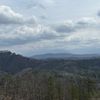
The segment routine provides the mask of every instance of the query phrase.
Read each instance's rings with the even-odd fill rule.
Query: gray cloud
[[[100,18],[100,11],[98,11],[97,13],[97,17],[98,15]]]
[[[59,40],[63,40],[69,44],[74,44],[79,43],[77,44],[83,43],[81,44],[88,42],[89,45],[89,42],[87,41],[91,41],[93,40],[94,42],[94,35],[96,40],[97,37],[99,37],[99,34],[95,34],[95,32],[100,32],[98,31],[100,30],[96,31],[95,27],[92,27],[90,22],[88,22],[92,20],[85,22],[85,25],[89,24],[89,28],[85,27],[84,28],[84,24],[79,24],[79,21],[75,22],[77,23],[71,22],[66,22],[63,24],[47,26],[39,24],[32,26],[34,25],[26,25],[28,24],[22,25],[22,24],[18,26],[11,26],[10,29],[7,25],[6,28],[5,25],[2,27],[1,26],[0,32],[1,30],[0,37],[0,45],[4,46],[21,45],[33,42],[37,43],[35,42],[46,41],[44,40],[49,41],[47,40],[52,41],[53,41],[57,39]],[[88,34],[91,33],[91,36]],[[89,37],[86,39],[84,38]],[[81,21],[82,23],[82,20]],[[99,38],[98,39],[99,41]],[[84,41],[86,42],[83,42]],[[5,29],[4,28],[5,27]]]
[[[76,21],[66,21],[65,23],[61,23],[57,25],[53,26],[53,28],[56,32],[61,33],[72,33],[78,31],[82,29],[86,29],[85,30],[88,28],[97,28],[95,27],[99,26],[99,21],[94,18],[92,18],[84,17],[86,18],[82,18]]]
[[[39,17],[43,20],[47,20],[48,19],[46,15],[42,15]]]
[[[75,31],[74,27],[69,25],[64,24],[60,25],[58,27],[58,24],[55,28],[56,32],[61,33],[70,33]]]

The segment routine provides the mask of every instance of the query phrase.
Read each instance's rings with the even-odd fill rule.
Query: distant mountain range
[[[78,54],[64,53],[47,53],[49,54],[44,54],[32,56],[31,58],[40,59],[86,59],[95,58],[99,58],[100,56],[100,55],[96,54]]]
[[[43,70],[48,71],[61,71],[74,73],[82,71],[87,71],[96,72],[94,71],[98,72],[100,69],[100,57],[97,55],[81,55],[65,54],[47,54],[43,55],[35,56],[32,58],[25,57],[21,55],[16,54],[9,51],[1,51],[0,54],[0,73],[3,73],[4,72],[13,74],[18,73],[24,70],[25,71],[31,69],[33,69],[35,71],[39,71]],[[39,57],[38,59],[36,58]]]

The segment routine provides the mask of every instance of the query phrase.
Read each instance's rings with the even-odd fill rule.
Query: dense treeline
[[[92,78],[88,76],[72,76],[68,75],[66,76],[58,75],[57,73],[43,72],[37,72],[29,71],[27,72],[18,74],[13,76],[8,74],[2,75],[0,78],[0,100],[93,100],[91,99],[96,100],[100,97],[99,90],[99,84],[98,80],[92,77]]]

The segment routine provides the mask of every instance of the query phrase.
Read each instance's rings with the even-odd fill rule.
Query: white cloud
[[[23,16],[21,14],[17,13],[14,12],[10,7],[6,6],[0,6],[0,24],[6,24],[15,23],[13,24],[17,23],[15,24],[20,23],[23,21]]]
[[[89,17],[84,17],[80,19],[76,22],[77,26],[77,27],[82,28],[80,27],[85,28],[86,28],[94,26],[98,24],[99,22],[100,21],[95,18]]]
[[[24,16],[23,15],[13,11],[10,7],[2,5],[1,7],[0,5],[0,24],[7,24],[5,25],[10,24],[22,24],[29,23],[34,24],[36,20],[36,18],[34,17],[28,18],[24,18]]]
[[[75,40],[78,44],[82,45],[80,44],[88,44],[89,45],[94,43],[95,42],[93,41],[98,42],[100,43],[100,30],[90,29],[88,30],[87,28],[86,30],[82,30],[78,31],[77,32],[73,34],[68,37],[65,38],[66,41],[71,42],[75,42]]]
[[[60,36],[59,35],[59,34],[53,30],[48,26],[44,26],[39,24],[40,25],[33,26],[25,25],[17,26],[13,27],[13,25],[11,29],[11,27],[4,26],[1,27],[0,30],[1,31],[0,36],[0,45],[5,46],[20,45],[26,44],[28,43],[41,41],[46,40],[52,40]],[[5,27],[5,29],[3,28]]]
[[[28,44],[34,42],[34,43],[44,41],[52,41],[55,45],[55,41],[61,41],[63,47],[67,42],[67,46],[70,45],[75,45],[79,46],[83,44],[84,45],[86,45],[86,42],[89,45],[93,44],[92,43],[93,40],[95,44],[97,41],[99,44],[100,38],[100,32],[99,25],[98,21],[92,22],[92,21],[88,19],[88,20],[75,21],[67,21],[58,25],[47,25],[49,26],[44,25],[37,23],[39,24],[31,25],[23,24],[16,26],[10,25],[9,27],[5,25],[0,27],[0,45],[4,46],[21,45]],[[79,24],[80,21],[83,24]],[[84,27],[84,23],[85,23],[85,27]],[[88,27],[86,27],[87,26],[88,24]]]
[[[27,50],[32,50],[33,47],[40,50],[40,49],[43,50],[43,48],[56,49],[54,50],[60,49],[58,50],[62,49],[66,50],[67,49],[72,50],[70,49],[81,48],[94,47],[98,45],[99,47],[100,43],[100,20],[96,18],[84,18],[73,21],[67,21],[60,23],[49,25],[40,24],[37,18],[33,16],[34,17],[28,18],[26,17],[21,14],[17,13],[7,6],[0,6],[0,47],[7,48],[7,47],[10,48],[15,46],[19,47],[22,46],[23,48],[23,50],[27,48]],[[31,47],[30,45],[31,43]]]

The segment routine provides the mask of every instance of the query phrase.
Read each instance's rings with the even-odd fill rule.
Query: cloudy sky
[[[74,53],[99,53],[100,55],[100,0],[0,0],[0,50],[8,50],[25,55],[25,56],[29,56],[37,54],[48,53],[56,53],[60,52],[65,53],[63,52],[69,53],[67,52]]]

